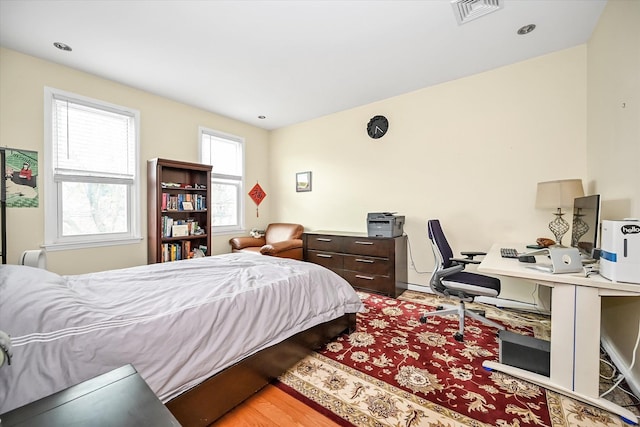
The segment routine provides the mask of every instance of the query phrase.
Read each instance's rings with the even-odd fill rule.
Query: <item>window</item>
[[[200,128],[200,150],[202,163],[212,165],[211,201],[212,213],[212,232],[219,233],[241,230],[243,226],[244,210],[243,196],[244,162],[244,139],[205,128]]]
[[[48,249],[61,248],[71,248],[129,243],[140,240],[138,153],[138,139],[139,115],[137,111],[45,87],[45,181],[47,190],[45,194],[45,245]]]

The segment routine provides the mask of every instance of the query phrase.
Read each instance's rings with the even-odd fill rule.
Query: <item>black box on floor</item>
[[[519,334],[510,331],[502,330],[499,333],[499,362],[508,365],[527,370],[545,376],[550,376],[550,342],[545,340]]]

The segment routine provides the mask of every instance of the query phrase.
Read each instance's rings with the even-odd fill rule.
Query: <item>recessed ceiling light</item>
[[[536,27],[536,25],[534,24],[529,24],[520,28],[517,32],[517,34],[522,35],[528,34],[529,33],[533,31]]]
[[[260,115],[259,114],[258,119],[262,119],[260,120],[265,119],[266,119],[266,116],[262,115]]]
[[[72,49],[69,45],[59,42],[54,42],[53,45],[57,48],[64,51],[72,51]]]

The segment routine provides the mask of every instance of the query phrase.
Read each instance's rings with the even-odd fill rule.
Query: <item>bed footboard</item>
[[[184,427],[209,425],[262,388],[307,355],[313,350],[317,349],[342,333],[356,331],[356,313],[348,313],[341,317],[301,332],[278,344],[267,348],[222,371],[190,390],[166,403],[167,407]]]

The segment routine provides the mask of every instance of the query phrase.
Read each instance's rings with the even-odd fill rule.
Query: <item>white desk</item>
[[[548,377],[510,366],[488,361],[484,362],[483,366],[512,375],[554,391],[618,414],[633,423],[639,423],[636,415],[626,409],[599,397],[599,355],[601,308],[601,296],[640,296],[640,285],[612,282],[598,275],[587,278],[581,273],[569,274],[553,274],[527,268],[529,264],[520,262],[516,259],[502,258],[500,254],[500,248],[513,248],[523,252],[527,251],[523,245],[505,243],[493,245],[490,251],[478,267],[478,271],[487,274],[509,276],[528,280],[552,288],[551,323],[551,347],[550,376]],[[536,256],[538,263],[549,263],[547,256]]]

